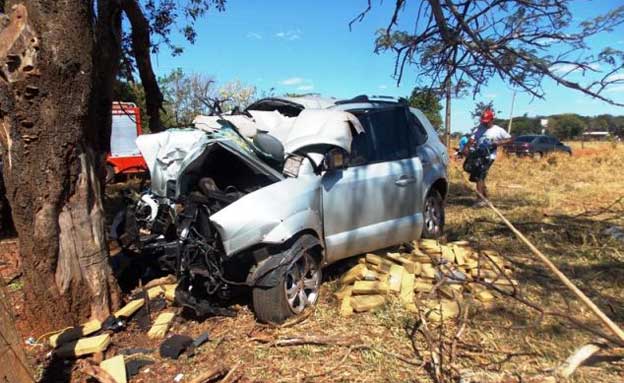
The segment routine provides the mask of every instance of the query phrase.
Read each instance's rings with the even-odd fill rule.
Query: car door
[[[534,144],[534,152],[539,153],[545,153],[547,150],[546,137],[545,137],[542,136],[537,138]]]
[[[329,171],[322,178],[322,190],[323,219],[327,261],[331,262],[354,255],[390,246],[418,237],[422,228],[422,215],[419,208],[422,194],[422,166],[418,158],[410,156],[407,114],[404,107],[397,106],[389,108],[368,111],[358,115],[366,131],[353,140],[350,165],[346,169]]]

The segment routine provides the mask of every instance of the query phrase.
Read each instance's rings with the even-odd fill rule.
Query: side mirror
[[[332,170],[345,169],[347,166],[347,154],[345,150],[341,148],[331,148],[325,155],[324,161],[326,170]]]

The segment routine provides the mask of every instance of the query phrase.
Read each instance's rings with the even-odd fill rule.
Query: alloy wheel
[[[320,267],[312,255],[306,252],[294,263],[290,267],[287,271],[284,280],[284,286],[286,298],[289,306],[293,313],[297,314],[302,312],[306,306],[310,306],[314,304],[318,298],[321,281],[321,271]]]
[[[442,214],[439,205],[434,198],[427,198],[425,206],[425,226],[428,233],[435,234],[439,233],[441,229],[441,220]]]

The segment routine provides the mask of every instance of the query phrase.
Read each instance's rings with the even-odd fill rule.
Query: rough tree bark
[[[24,288],[31,317],[36,319],[41,331],[77,322],[87,317],[103,319],[118,302],[118,289],[109,267],[99,178],[103,149],[108,147],[108,133],[110,129],[110,85],[114,68],[115,53],[104,54],[117,37],[110,27],[119,28],[119,15],[99,8],[98,19],[105,17],[108,29],[104,40],[95,38],[98,28],[93,28],[94,15],[91,2],[82,0],[48,1],[7,1],[4,10],[12,16],[0,35],[0,141],[3,151],[3,168],[7,191],[18,236],[25,280]]]

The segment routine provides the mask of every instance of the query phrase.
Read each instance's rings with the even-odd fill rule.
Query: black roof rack
[[[385,96],[381,95],[381,96],[374,95],[370,97],[366,95],[359,95],[350,99],[340,100],[335,102],[336,106],[337,105],[356,103],[380,103],[403,104],[407,104],[407,100],[403,97],[397,98],[390,96]]]

